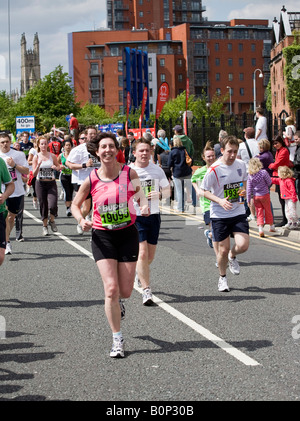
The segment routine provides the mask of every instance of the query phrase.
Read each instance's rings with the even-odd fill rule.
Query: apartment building
[[[270,68],[271,76],[272,109],[273,114],[278,115],[284,110],[289,114],[293,114],[293,109],[292,111],[286,97],[287,89],[284,72],[284,68],[286,63],[282,52],[284,48],[293,44],[295,39],[293,32],[294,31],[300,32],[300,12],[288,12],[284,6],[282,7],[280,14],[280,19],[278,20],[275,18],[273,22],[273,26],[271,58]]]
[[[160,28],[166,28],[184,23],[190,23],[199,24],[204,22],[208,18],[203,18],[203,13],[206,9],[202,4],[202,0],[115,0],[107,0],[107,20],[108,28],[113,30],[140,29],[146,29],[157,30]]]

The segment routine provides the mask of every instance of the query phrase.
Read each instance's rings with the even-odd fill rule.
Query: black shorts
[[[17,215],[22,208],[23,210],[24,204],[24,197],[23,195],[21,196],[11,198],[9,197],[6,201],[7,208],[10,213]]]
[[[0,213],[0,248],[5,249],[6,249],[6,221],[4,217],[4,212]]]
[[[160,230],[161,222],[161,218],[160,214],[151,214],[151,215],[147,217],[141,216],[137,216],[136,223],[138,229],[139,235],[139,241],[140,243],[146,241],[150,244],[155,245],[158,243],[159,234]]]
[[[76,194],[79,190],[81,186],[81,184],[73,183],[72,183],[74,188],[74,192],[76,192]],[[86,199],[84,200],[92,199],[92,198],[90,191]]]
[[[139,245],[138,231],[135,225],[131,225],[130,227],[117,230],[99,230],[93,229],[92,234],[92,252],[96,262],[100,260],[109,259],[117,260],[119,262],[134,262],[138,261]]]
[[[231,236],[235,233],[240,232],[249,235],[249,225],[246,214],[242,214],[232,218],[216,218],[211,219],[212,235],[212,240],[215,242],[220,242]]]

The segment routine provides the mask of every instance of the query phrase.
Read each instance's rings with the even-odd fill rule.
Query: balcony
[[[201,64],[195,64],[194,67],[194,71],[209,71],[209,65],[207,63],[203,63]]]

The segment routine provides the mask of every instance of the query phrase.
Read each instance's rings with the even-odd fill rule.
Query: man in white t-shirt
[[[249,225],[247,221],[244,204],[240,197],[244,197],[245,193],[247,176],[246,165],[243,161],[236,159],[239,147],[239,142],[235,136],[229,136],[222,140],[221,151],[223,156],[213,164],[212,164],[204,178],[201,187],[204,196],[211,201],[210,215],[212,230],[212,239],[216,246],[217,254],[217,261],[220,274],[218,288],[220,292],[229,292],[226,274],[227,262],[231,271],[234,275],[240,274],[240,268],[236,256],[246,251],[249,246]],[[230,236],[234,237],[235,243],[230,250]]]
[[[22,174],[27,175],[29,174],[29,167],[24,152],[18,151],[12,148],[11,147],[11,141],[10,136],[4,133],[0,135],[0,157],[5,161],[15,186],[14,192],[6,201],[8,212],[6,223],[6,242],[7,242],[5,254],[12,254],[12,248],[9,240],[11,232],[14,226],[16,216],[24,207],[24,198],[25,192],[22,178]]]
[[[167,178],[163,170],[157,165],[150,161],[151,155],[151,141],[142,138],[135,142],[133,148],[133,153],[136,159],[135,162],[129,165],[136,171],[139,177],[145,196],[147,197],[150,211],[150,216],[145,217],[140,215],[140,208],[136,202],[135,207],[137,215],[136,223],[139,233],[139,253],[137,265],[137,276],[143,288],[143,304],[148,306],[153,304],[151,288],[150,287],[150,265],[154,259],[160,230],[161,221],[159,205],[159,201],[162,197],[167,199],[170,195],[170,186]]]
[[[258,141],[262,139],[268,139],[267,134],[267,121],[266,116],[265,118],[263,114],[263,110],[261,107],[257,107],[256,110],[256,116],[258,119],[256,124],[255,135],[255,140]]]
[[[100,162],[93,156],[88,152],[86,144],[89,141],[95,138],[97,134],[96,127],[91,126],[86,129],[86,134],[82,133],[80,136],[82,143],[78,146],[72,149],[70,153],[66,162],[67,167],[72,170],[72,183],[75,184],[75,191],[77,192],[83,182],[89,175],[94,168],[100,168]],[[88,217],[91,210],[91,197],[90,194],[84,202],[82,208],[82,214],[84,218]],[[82,235],[83,231],[79,223],[77,229],[78,234]]]

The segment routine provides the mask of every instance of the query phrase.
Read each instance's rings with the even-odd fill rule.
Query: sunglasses
[[[80,137],[80,139],[86,139],[86,137]]]

